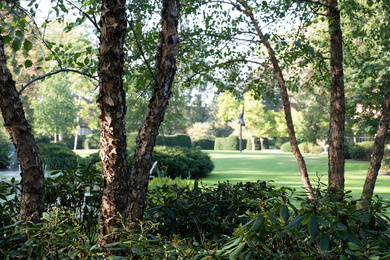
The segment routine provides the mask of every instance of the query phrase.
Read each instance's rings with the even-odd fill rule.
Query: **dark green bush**
[[[163,146],[174,147],[179,146],[177,147],[192,148],[191,139],[188,135],[182,134],[177,134],[175,135],[158,135],[156,141],[156,145],[159,146]]]
[[[292,148],[290,143],[289,141],[284,143],[283,143],[280,148],[281,151],[284,152],[292,152]]]
[[[215,141],[210,139],[202,138],[201,139],[195,140],[192,143],[193,147],[201,147],[201,149],[208,150],[212,150],[214,149],[214,145]]]
[[[8,138],[4,136],[0,136],[0,169],[6,169],[9,164],[9,157],[11,153],[10,150],[10,145],[14,146],[12,145],[14,144],[10,144],[10,142]]]
[[[190,177],[191,178],[203,178],[209,175],[214,168],[214,165],[209,155],[205,153],[198,149],[192,149],[176,147],[155,147],[153,154],[153,161],[158,161],[157,168],[162,175],[168,176],[171,178],[179,177],[184,178]]]
[[[216,186],[212,187],[203,186],[199,187],[196,181],[193,188],[188,187],[170,186],[156,186],[149,191],[147,202],[148,207],[147,212],[146,219],[160,224],[155,233],[170,237],[177,235],[184,238],[195,238],[199,244],[203,240],[217,242],[224,240],[224,236],[231,235],[234,229],[248,220],[248,216],[244,216],[246,212],[258,213],[262,211],[258,206],[258,201],[269,199],[271,200],[273,195],[272,190],[274,187],[264,182],[259,181],[255,183],[239,183],[232,185],[229,182],[225,183],[220,183]]]
[[[372,152],[373,154],[374,142],[372,141],[365,141],[367,142],[356,143],[356,146],[360,147],[364,149],[364,155],[361,157],[353,158],[356,159],[370,160],[371,156]]]
[[[261,150],[261,143],[260,138],[256,137],[252,137],[254,138],[255,148],[255,150]],[[246,149],[251,151],[252,149],[252,141],[249,139],[251,138],[247,139],[247,142]]]
[[[78,157],[78,164],[88,165],[95,165],[97,163],[101,162],[101,160],[100,156],[98,152],[90,154],[86,157]]]
[[[336,195],[328,193],[327,189],[322,189],[322,196],[313,199],[301,198],[301,208],[297,209],[285,199],[282,193],[278,200],[268,201],[263,200],[264,210],[259,214],[251,214],[251,220],[237,230],[217,255],[231,259],[371,259],[387,259],[390,255],[390,240],[389,217],[385,214],[389,204],[384,205],[376,196],[371,206],[365,210],[358,210],[355,199],[347,193],[341,202]]]
[[[38,143],[39,151],[41,155],[43,165],[45,169],[60,168],[66,169],[77,165],[78,157],[75,153],[64,144],[58,143]]]
[[[270,149],[269,142],[268,138],[263,138],[263,145],[262,149]]]
[[[212,161],[210,156],[206,153],[204,153],[199,149],[192,148],[192,149],[177,147],[155,146],[152,156],[152,162],[158,161],[157,166],[153,172],[153,175],[158,176],[165,176],[169,177],[173,179],[177,177],[184,178],[191,178],[195,179],[199,178],[203,178],[207,176],[211,173],[214,168],[214,165]],[[131,171],[134,153],[129,151],[128,156],[128,163]]]

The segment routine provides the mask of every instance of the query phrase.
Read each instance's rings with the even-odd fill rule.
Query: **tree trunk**
[[[145,200],[147,193],[149,177],[149,173],[152,162],[152,154],[158,132],[159,127],[164,118],[169,99],[171,95],[172,86],[177,68],[176,59],[178,52],[179,39],[177,31],[179,16],[179,0],[162,0],[162,29],[160,33],[160,44],[157,50],[156,61],[156,73],[152,96],[149,103],[145,118],[142,124],[137,137],[132,172],[130,180],[130,189],[131,191],[129,205],[127,210],[129,221],[135,223],[142,218],[144,210]]]
[[[128,181],[128,172],[126,144],[125,123],[126,106],[125,93],[123,86],[123,79],[124,55],[123,46],[125,41],[126,29],[126,0],[102,0],[100,27],[101,29],[99,55],[99,65],[98,69],[99,77],[99,96],[97,101],[100,109],[100,155],[102,162],[102,168],[103,188],[99,233],[99,245],[103,246],[110,243],[119,241],[119,237],[114,235],[107,237],[106,236],[112,233],[115,228],[120,228],[121,224],[118,218],[118,213],[125,216],[129,190]]]
[[[330,59],[331,83],[330,122],[329,143],[328,162],[329,166],[328,173],[328,178],[329,186],[337,190],[337,192],[343,193],[344,187],[344,166],[345,162],[344,155],[344,141],[345,119],[345,100],[343,74],[343,64],[342,33],[340,25],[340,12],[337,8],[338,4],[337,0],[327,0],[327,4],[328,8],[327,12],[327,16],[329,20],[330,40],[330,49],[331,55]]]
[[[312,187],[308,175],[306,166],[305,161],[299,149],[296,138],[295,133],[294,127],[291,114],[291,108],[289,100],[287,88],[285,82],[279,63],[271,46],[269,42],[263,40],[263,34],[251,10],[243,1],[239,0],[242,4],[245,9],[244,11],[238,7],[238,9],[242,11],[250,18],[252,23],[254,26],[258,36],[265,46],[272,64],[273,68],[281,93],[283,105],[287,127],[291,146],[294,154],[298,163],[302,182],[305,189],[311,198],[314,196]]]
[[[12,76],[6,65],[6,58],[4,52],[4,43],[3,38],[0,34],[0,106],[4,120],[4,125],[9,133],[17,153],[21,171],[21,193],[20,218],[24,220],[31,220],[35,222],[40,222],[44,208],[44,192],[45,188],[44,177],[44,173],[41,159],[31,128],[26,119],[21,100],[15,86],[15,82],[12,80]]]
[[[381,116],[377,132],[375,137],[373,153],[371,157],[370,164],[367,174],[365,183],[363,188],[363,192],[361,198],[358,208],[361,209],[371,202],[371,198],[375,187],[375,184],[384,154],[384,148],[386,137],[388,131],[390,119],[390,78],[389,78],[382,106]]]

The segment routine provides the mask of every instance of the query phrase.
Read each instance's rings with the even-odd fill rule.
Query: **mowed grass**
[[[203,184],[212,185],[227,180],[232,183],[254,181],[260,180],[263,181],[274,181],[274,185],[278,187],[285,186],[296,188],[299,191],[303,191],[301,179],[297,162],[293,154],[263,150],[264,151],[252,152],[222,151],[205,151],[211,155],[215,164],[215,168],[211,175],[206,178],[202,179]],[[345,182],[346,190],[351,190],[354,197],[360,197],[365,180],[369,162],[346,160],[345,169]],[[313,186],[317,186],[318,182],[317,173],[320,178],[321,182],[327,183],[328,167],[328,162],[327,155],[318,155],[304,154],[311,182]],[[390,176],[383,175],[379,175],[376,184],[375,193],[383,197],[388,200],[390,199]]]

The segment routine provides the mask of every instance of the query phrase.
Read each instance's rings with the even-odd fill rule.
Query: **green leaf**
[[[33,64],[31,60],[26,60],[24,64],[26,68],[28,68],[32,66]]]
[[[74,250],[69,250],[68,255],[70,259],[75,259],[77,257],[77,253],[76,250],[72,249]]]
[[[303,216],[299,216],[289,223],[286,227],[287,229],[296,227],[298,225],[302,222],[302,220],[305,216],[304,214]]]
[[[300,42],[296,41],[294,41],[294,43],[298,48],[302,48],[302,46]]]
[[[244,248],[246,244],[246,242],[245,242],[241,244],[229,255],[229,259],[233,260],[237,259],[238,256]]]
[[[267,34],[263,35],[263,40],[264,42],[268,40],[271,36],[270,34],[266,33]]]
[[[280,210],[280,217],[286,222],[288,220],[289,216],[289,210],[287,206],[283,204]]]
[[[348,242],[348,247],[350,250],[359,251],[362,249],[356,244],[352,242]]]
[[[319,229],[318,221],[317,216],[313,214],[310,218],[308,225],[309,233],[310,234],[312,238],[314,238],[318,235]]]
[[[285,41],[281,41],[281,43],[280,41],[281,45],[285,46],[286,44],[287,46],[287,42]]]
[[[314,51],[313,47],[309,46],[310,45],[305,45],[306,50],[307,50],[313,55],[314,55]]]
[[[264,222],[264,217],[263,215],[259,215],[257,219],[255,221],[253,225],[252,230],[256,232],[260,229],[261,226]]]
[[[4,3],[0,2],[0,9],[2,9],[3,5],[3,4]]]
[[[5,44],[11,41],[12,39],[10,36],[6,35],[4,35],[3,38],[3,40]]]
[[[245,260],[252,260],[253,258],[253,250],[250,250],[247,255],[246,254]]]
[[[87,56],[84,60],[84,64],[87,65],[89,64],[89,59]]]
[[[21,36],[23,35],[22,31],[18,30],[14,33],[16,34],[14,35]]]
[[[132,251],[136,254],[140,256],[142,256],[144,253],[138,249],[136,248],[138,247],[134,246],[132,247]]]
[[[26,38],[23,44],[23,49],[28,52],[29,51],[33,48],[33,46],[31,42],[28,40]]]
[[[319,242],[319,245],[321,249],[321,251],[324,251],[328,249],[329,245],[329,240],[327,235],[325,234],[323,234]]]
[[[15,39],[12,43],[12,47],[13,51],[15,51],[16,53],[16,51],[20,50],[21,46],[21,44],[16,40]]]

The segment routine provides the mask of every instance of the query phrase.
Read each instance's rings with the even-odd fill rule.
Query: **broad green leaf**
[[[87,65],[89,64],[89,59],[87,56],[84,60],[84,64]]]
[[[281,43],[280,41],[281,45],[285,46],[286,44],[287,46],[287,42],[285,41],[281,41]]]
[[[253,250],[250,250],[247,255],[246,254],[245,260],[252,260],[253,258]]]
[[[264,42],[268,40],[271,36],[271,35],[267,33],[263,36],[263,40]]]
[[[319,229],[318,221],[317,216],[313,214],[310,218],[308,225],[309,233],[310,234],[312,238],[314,238],[318,235]]]
[[[3,40],[5,44],[11,41],[12,39],[10,36],[6,35],[4,35],[3,38]]]
[[[33,48],[33,46],[31,42],[28,40],[26,38],[23,44],[23,49],[28,52],[29,51]]]
[[[12,47],[13,51],[15,51],[16,53],[16,51],[20,50],[21,46],[21,44],[16,40],[15,39],[12,43]]]
[[[19,36],[23,35],[22,31],[18,30],[16,32],[15,30],[15,35]]]
[[[313,47],[309,46],[310,45],[305,45],[305,48],[312,54],[314,54],[314,50]]]
[[[298,48],[302,48],[302,46],[300,42],[296,41],[294,41],[294,43]]]
[[[252,230],[256,232],[260,229],[261,225],[264,223],[264,219],[263,215],[259,215],[257,219],[255,221],[253,225]]]
[[[280,217],[286,222],[288,220],[289,216],[289,210],[287,206],[283,204],[280,210]]]
[[[356,244],[352,242],[348,242],[348,248],[352,250],[357,251],[361,250],[361,248]]]
[[[327,235],[325,234],[324,233],[321,237],[320,242],[319,240],[319,245],[321,249],[321,251],[324,251],[328,249],[329,245],[329,240]]]
[[[289,223],[286,227],[287,229],[296,227],[296,226],[302,222],[302,220],[305,216],[304,214],[303,216],[299,216]]]
[[[237,259],[238,256],[244,248],[246,244],[246,242],[245,242],[241,244],[229,255],[229,259],[233,260]]]
[[[26,68],[28,68],[32,66],[33,64],[31,60],[26,60],[24,64]]]

